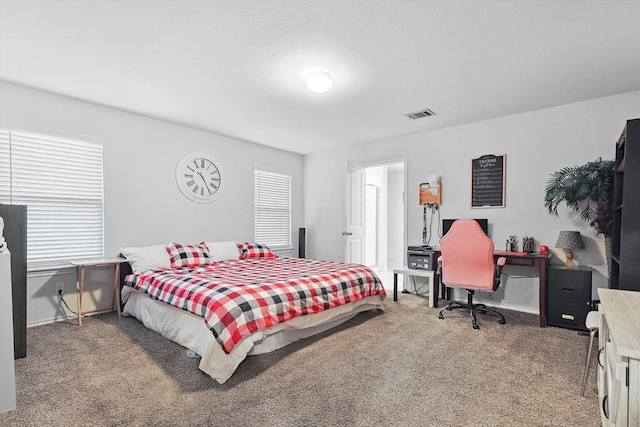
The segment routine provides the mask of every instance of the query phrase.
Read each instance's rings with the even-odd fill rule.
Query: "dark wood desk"
[[[547,267],[550,256],[545,256],[535,253],[524,255],[518,255],[501,252],[494,255],[495,259],[502,257],[506,258],[506,265],[528,266],[537,268],[539,279],[539,295],[540,327],[545,327],[546,311],[546,293],[547,271]],[[439,290],[435,279],[431,291],[434,292],[434,306],[438,308]],[[451,299],[451,289],[445,287],[440,279],[443,297],[445,294],[447,299]]]

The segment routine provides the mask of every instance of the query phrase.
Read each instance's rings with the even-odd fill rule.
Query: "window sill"
[[[270,247],[271,251],[279,255],[282,254],[289,254],[293,252],[294,252],[294,248],[290,246],[286,246],[288,247]]]
[[[47,272],[53,272],[66,269],[74,268],[74,266],[67,262],[62,261],[50,264],[43,265],[27,266],[27,273],[31,275],[32,274],[39,274]]]

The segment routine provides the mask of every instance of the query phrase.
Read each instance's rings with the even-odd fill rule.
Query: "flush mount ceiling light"
[[[333,83],[330,74],[321,71],[312,73],[308,77],[307,82],[307,86],[312,92],[319,93],[324,93],[331,89]]]

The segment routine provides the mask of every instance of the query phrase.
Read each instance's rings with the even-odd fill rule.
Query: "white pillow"
[[[127,260],[130,264],[134,273],[138,273],[150,270],[154,270],[171,267],[170,257],[166,249],[166,245],[154,245],[152,246],[140,247],[120,248],[120,252]]]
[[[236,260],[240,258],[240,254],[237,241],[221,241],[219,242],[204,242],[208,248],[210,257],[214,261],[222,261],[226,260],[235,259]]]

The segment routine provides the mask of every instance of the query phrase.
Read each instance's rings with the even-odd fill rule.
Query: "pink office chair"
[[[499,316],[498,322],[502,324],[506,323],[504,316],[495,310],[483,304],[473,304],[473,296],[476,291],[494,292],[499,286],[501,281],[501,272],[506,260],[503,256],[494,263],[494,246],[492,241],[483,231],[478,223],[474,220],[456,220],[450,230],[440,241],[441,255],[438,260],[440,272],[443,284],[448,287],[459,287],[467,290],[468,294],[467,304],[453,301],[439,312],[439,318],[444,319],[443,313],[445,310],[466,309],[471,313],[473,329],[479,329],[476,312]]]

